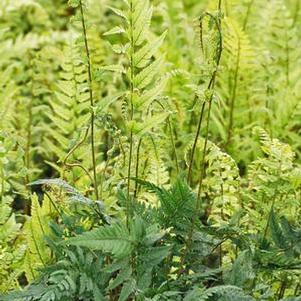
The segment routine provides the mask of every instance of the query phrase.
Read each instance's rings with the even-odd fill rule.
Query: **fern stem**
[[[33,119],[32,110],[32,100],[30,100],[28,110],[28,114],[27,133],[27,138],[25,150],[25,159],[27,172],[26,177],[26,185],[29,184],[30,180],[29,179],[28,171],[30,167],[30,152],[32,133],[32,117]]]
[[[129,158],[128,165],[127,182],[127,197],[126,212],[127,210],[126,217],[126,221],[127,227],[129,222],[130,209],[131,205],[130,194],[130,186],[131,174],[131,170],[133,151],[133,132],[131,128],[130,135],[130,143]]]
[[[167,121],[169,129],[171,142],[173,149],[174,155],[176,166],[176,170],[178,175],[180,170],[179,165],[178,158],[176,148],[174,139],[173,134],[173,130],[171,122],[169,116],[167,117]]]
[[[74,162],[76,163],[66,163],[66,167],[67,166],[71,168],[77,167],[83,170],[88,177],[91,182],[93,183],[93,179],[90,174],[88,170],[81,164],[78,162]]]
[[[218,67],[220,62],[222,49],[222,42],[221,29],[220,16],[219,16],[217,21],[210,13],[206,13],[210,18],[214,19],[218,30],[220,39],[218,47],[215,70],[213,72],[207,88],[207,90],[213,90],[214,88],[216,75]],[[203,102],[199,118],[196,134],[194,140],[193,146],[190,159],[188,171],[187,178],[188,185],[191,181],[192,168],[195,152],[201,128],[206,102]],[[203,32],[202,19],[200,19],[200,37],[201,47],[202,51],[204,51],[203,42]],[[221,8],[222,2],[223,1],[219,0],[218,4],[218,8],[219,12],[221,12]],[[212,100],[212,97],[211,95],[209,102],[209,104]]]
[[[138,143],[137,150],[136,161],[135,174],[135,178],[138,179],[139,175],[139,163],[140,149],[142,141],[142,138],[140,138]],[[135,181],[134,197],[136,198],[137,197],[138,185],[138,181]]]
[[[33,107],[33,95],[34,97],[33,88],[33,68],[30,69],[32,73],[31,76],[31,98],[30,98],[27,110],[28,110],[28,120],[26,128],[26,135],[25,155],[24,157],[26,170],[25,183],[26,188],[28,192],[27,201],[26,199],[25,208],[25,214],[30,215],[31,208],[30,201],[30,188],[28,185],[30,182],[29,174],[30,164],[30,150],[32,142],[32,133],[33,113],[32,111]],[[30,63],[31,67],[33,67],[32,60],[32,56],[30,55],[31,59]]]
[[[286,82],[287,88],[289,87],[290,83],[290,58],[289,43],[288,39],[287,30],[285,32],[285,45],[286,61]]]
[[[94,104],[92,86],[92,69],[91,64],[90,53],[87,36],[86,26],[84,14],[83,9],[82,0],[79,1],[80,5],[81,18],[83,33],[85,48],[85,50],[87,58],[88,72],[89,90],[89,95],[91,110],[91,119],[90,123],[91,129],[91,145],[92,165],[93,171],[94,187],[95,195],[96,199],[99,199],[98,186],[97,180],[96,165],[95,145],[94,134],[95,128],[94,121],[95,117],[94,108]]]
[[[85,141],[88,135],[89,129],[88,127],[85,132],[84,137],[74,146],[71,149],[67,154],[63,161],[64,168],[62,177],[65,178],[65,167],[69,167],[73,168],[74,167],[78,167],[82,169],[86,174],[89,178],[92,184],[94,181],[89,172],[84,166],[79,163],[69,163],[67,162],[69,158]]]
[[[134,117],[134,108],[133,104],[134,88],[134,63],[133,59],[134,55],[134,46],[133,25],[133,4],[131,0],[130,3],[130,55],[130,121],[132,121]],[[130,142],[129,159],[128,163],[127,184],[127,205],[126,223],[128,227],[130,209],[131,205],[130,194],[131,168],[132,164],[133,148],[133,131],[131,127],[130,134],[130,139],[129,144]]]
[[[219,266],[221,269],[223,262],[223,256],[222,258],[223,251],[222,244],[220,244],[219,251]],[[222,203],[223,205],[224,195],[224,188],[223,181],[220,186],[221,187],[221,191]],[[220,211],[221,215],[221,219],[224,220],[224,209],[222,204],[221,213]],[[219,171],[220,177],[221,179],[222,177],[222,172],[221,170]]]
[[[0,197],[0,202],[4,201],[3,200],[4,192],[4,185],[5,187],[4,178],[4,169],[2,165],[1,164],[0,173],[1,184]]]
[[[67,165],[67,162],[69,158],[76,150],[77,149],[84,143],[88,135],[89,129],[89,127],[88,127],[85,132],[84,136],[77,144],[73,146],[69,152],[68,152],[63,161],[63,165]]]
[[[217,73],[221,58],[222,52],[223,42],[222,37],[220,16],[217,18],[213,16],[209,13],[207,15],[214,20],[219,34],[219,42],[217,46],[217,49],[216,65],[211,77],[208,87],[208,90],[212,91],[209,98],[208,102],[209,102],[207,118],[206,125],[205,138],[204,145],[202,153],[201,168],[201,173],[199,179],[197,196],[196,205],[193,213],[192,220],[186,243],[186,245],[180,261],[180,267],[178,275],[182,274],[185,269],[184,267],[186,260],[186,258],[190,250],[192,243],[193,236],[199,211],[201,207],[201,196],[203,180],[204,180],[206,172],[206,166],[205,164],[207,149],[209,135],[209,131],[211,111],[212,107],[213,93],[215,86]],[[221,0],[218,2],[219,13],[221,8]],[[202,19],[199,24],[202,31]],[[198,135],[196,135],[196,139],[198,139]],[[201,43],[203,42],[201,39]]]
[[[153,136],[150,136],[150,139],[152,143],[154,149],[155,157],[157,162],[160,162],[160,158],[159,153],[157,147],[157,145],[154,140]],[[160,172],[157,167],[156,174],[156,181],[157,185],[160,185]]]
[[[203,181],[205,177],[206,169],[206,164],[205,164],[207,149],[209,134],[209,129],[211,112],[212,104],[212,98],[209,103],[208,114],[207,118],[206,127],[205,140],[203,149],[202,154],[201,166],[202,166],[201,170],[201,174],[199,180],[198,186],[197,201],[197,206],[196,211],[199,211],[200,207],[201,194]]]
[[[243,29],[245,32],[249,19],[249,18],[251,11],[252,5],[253,7],[254,0],[252,0],[248,3],[247,8],[247,10],[245,18],[243,24]]]
[[[42,192],[47,196],[50,202],[54,208],[56,212],[57,212],[59,216],[62,220],[64,223],[64,217],[60,210],[49,194],[47,191]]]
[[[195,153],[198,140],[200,133],[202,123],[203,119],[204,112],[206,103],[204,101],[201,108],[201,110],[200,115],[197,128],[196,134],[195,136],[193,145],[190,158],[188,171],[187,178],[187,183],[190,184],[191,184],[191,179],[192,169],[194,158]]]
[[[297,22],[299,17],[300,7],[300,1],[297,0],[296,3],[295,8],[294,12],[295,10],[295,12],[293,19],[293,23],[292,25],[294,28]]]
[[[186,244],[186,247],[183,253],[183,255],[180,262],[181,269],[179,270],[179,274],[182,274],[186,260],[186,258],[189,252],[192,245],[192,241],[197,219],[198,213],[200,209],[201,205],[201,194],[202,186],[205,175],[206,170],[205,161],[208,141],[209,131],[210,118],[212,103],[210,100],[209,105],[207,118],[206,129],[205,140],[203,149],[202,154],[201,166],[202,166],[201,170],[201,174],[199,179],[197,197],[196,205],[193,213],[192,220]]]
[[[226,145],[225,147],[227,148],[231,142],[233,131],[234,111],[234,110],[236,99],[237,90],[238,78],[240,63],[241,48],[240,39],[238,39],[238,43],[237,56],[235,69],[234,74],[234,81],[232,91],[231,93],[230,108],[229,120],[227,138]]]
[[[27,199],[25,205],[25,214],[30,215],[30,189],[28,185],[30,182],[29,174],[30,164],[30,152],[32,136],[32,124],[33,118],[32,109],[33,105],[32,102],[32,98],[29,103],[28,112],[28,120],[27,127],[26,132],[27,130],[27,136],[25,150],[25,165],[26,169],[25,184],[28,194]]]
[[[125,165],[125,161],[126,157],[125,151],[120,137],[119,135],[118,140],[120,149],[122,153],[123,159],[123,165]]]
[[[280,288],[279,289],[278,300],[282,299],[284,296],[286,290],[287,282],[287,276],[286,274],[284,278],[281,282]]]
[[[190,240],[192,239],[193,231],[195,224],[198,212],[199,212],[201,205],[201,196],[203,180],[204,180],[206,172],[206,165],[205,163],[207,150],[209,134],[209,130],[210,120],[212,105],[212,99],[210,99],[207,118],[206,127],[205,140],[203,149],[202,153],[201,168],[201,174],[199,180],[198,186],[197,201],[191,228]],[[215,78],[213,82],[213,88],[215,84]]]

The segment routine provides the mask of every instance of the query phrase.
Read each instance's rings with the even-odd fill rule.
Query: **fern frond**
[[[28,279],[33,280],[37,275],[37,270],[42,267],[45,267],[50,258],[50,251],[47,246],[45,238],[50,232],[49,224],[51,215],[53,210],[49,199],[45,198],[40,206],[37,195],[33,195],[31,201],[32,201],[31,210],[31,217],[29,221],[25,224],[25,232],[27,243],[27,248],[26,257],[29,259],[25,259],[25,263],[27,266],[25,267],[26,275]]]
[[[114,257],[119,258],[123,258],[129,255],[133,249],[133,242],[126,227],[124,225],[115,223],[109,226],[105,226],[85,233],[77,237],[71,238],[65,243],[67,243],[72,245],[83,246],[96,250],[101,250],[105,252],[111,253]]]

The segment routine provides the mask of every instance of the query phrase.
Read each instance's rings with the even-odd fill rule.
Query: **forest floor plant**
[[[7,0],[0,4],[0,112],[0,301],[301,301],[301,167],[300,163],[301,141],[300,71],[296,66],[301,63],[300,48],[301,13],[298,0],[245,1],[143,0],[69,0],[68,5],[63,1],[23,1]]]

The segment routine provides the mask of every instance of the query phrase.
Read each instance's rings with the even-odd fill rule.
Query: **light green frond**
[[[50,251],[46,245],[45,236],[49,235],[49,223],[51,215],[52,209],[49,198],[44,198],[42,205],[40,205],[37,195],[33,195],[31,199],[32,203],[31,208],[31,217],[25,225],[25,232],[27,243],[27,249],[25,263],[25,269],[27,278],[31,280],[38,275],[37,269],[46,265],[50,258]]]

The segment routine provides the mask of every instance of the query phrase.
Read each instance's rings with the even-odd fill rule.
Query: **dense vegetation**
[[[0,301],[35,301],[165,301],[247,301],[263,300],[301,301],[301,3],[297,0],[68,0],[0,0]]]

